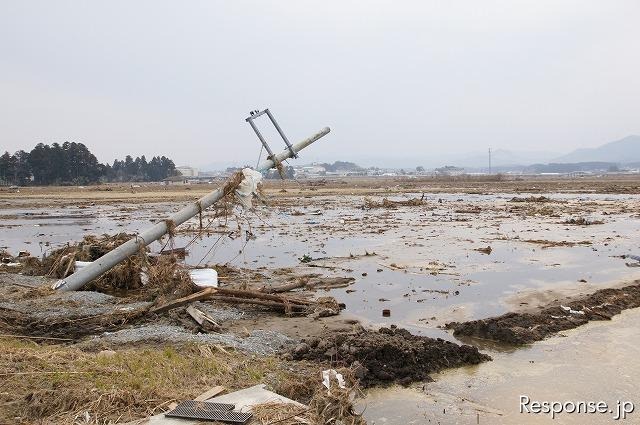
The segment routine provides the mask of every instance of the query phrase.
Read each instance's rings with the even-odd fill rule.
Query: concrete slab
[[[250,412],[252,406],[269,402],[291,403],[301,407],[307,407],[302,404],[271,391],[265,389],[265,384],[260,384],[255,386],[251,387],[231,393],[218,396],[206,401],[209,401],[223,403],[231,403],[236,405],[235,410],[240,410],[244,412]]]

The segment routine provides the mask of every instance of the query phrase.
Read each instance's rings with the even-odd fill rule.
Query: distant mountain
[[[556,153],[536,151],[514,151],[502,149],[496,149],[491,152],[491,163],[492,167],[516,166],[521,165],[528,165],[534,163],[542,163],[547,162],[552,158],[558,154]],[[488,151],[483,153],[477,152],[448,159],[452,163],[458,166],[474,168],[488,168],[489,156]]]
[[[525,173],[533,174],[544,173],[564,173],[587,172],[604,172],[619,171],[619,170],[616,164],[611,162],[580,162],[578,163],[560,163],[536,164],[526,167],[522,170]]]
[[[350,159],[365,167],[374,166],[385,168],[404,168],[411,169],[417,166],[423,166],[429,169],[450,165],[484,171],[488,168],[489,158],[488,150],[482,151],[472,151],[465,153],[451,153],[435,151],[429,157],[420,154],[412,156],[371,156],[359,155]],[[537,163],[545,163],[560,154],[556,152],[534,151],[516,151],[501,149],[494,149],[491,155],[492,168],[522,166]]]
[[[493,150],[491,156],[492,172],[519,171],[531,165],[605,162],[616,164],[626,164],[640,161],[640,136],[632,135],[620,140],[609,143],[596,148],[578,149],[561,157],[559,153],[540,151],[525,151],[498,149]],[[471,151],[464,153],[450,153],[434,150],[432,154],[427,156],[423,154],[408,155],[404,152],[386,155],[368,155],[364,152],[345,159],[355,163],[332,164],[330,168],[352,171],[358,171],[358,165],[366,168],[373,166],[392,169],[412,169],[419,165],[431,169],[448,165],[462,167],[470,171],[487,171],[489,162],[488,151]],[[222,170],[229,166],[244,166],[248,161],[239,161],[226,160],[198,166],[201,171]],[[305,161],[316,163],[330,163],[336,159],[329,156],[320,155],[305,157]]]
[[[596,148],[586,148],[578,149],[566,155],[556,158],[550,162],[559,163],[599,162],[625,163],[636,162],[640,161],[640,136],[636,135],[631,135],[620,140],[608,143]]]

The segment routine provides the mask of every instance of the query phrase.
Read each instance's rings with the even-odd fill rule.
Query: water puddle
[[[425,384],[423,388],[407,388],[375,389],[369,392],[365,402],[360,406],[370,424],[509,424],[598,424],[614,422],[617,411],[617,401],[633,402],[638,405],[638,371],[640,367],[640,333],[636,331],[640,318],[640,309],[626,311],[608,322],[594,322],[524,348],[498,351],[487,346],[482,349],[493,357],[493,361],[476,366],[449,370],[434,376],[435,382]],[[520,396],[528,396],[531,400],[564,402],[605,401],[613,412],[599,414],[560,413],[553,421],[548,414],[519,413]],[[636,410],[621,423],[638,423],[640,412]]]

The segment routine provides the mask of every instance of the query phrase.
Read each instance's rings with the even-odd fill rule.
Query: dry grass
[[[231,390],[262,383],[296,381],[297,370],[274,358],[255,358],[231,351],[227,353],[201,346],[142,348],[132,348],[116,352],[88,353],[72,347],[56,345],[39,345],[31,341],[0,337],[0,423],[83,423],[104,424],[135,419],[163,411],[171,402],[193,398],[215,385],[223,385]]]
[[[271,402],[253,406],[252,411],[254,420],[257,424],[264,425],[269,425],[273,424],[284,425],[315,424],[312,411],[308,408],[289,403]]]

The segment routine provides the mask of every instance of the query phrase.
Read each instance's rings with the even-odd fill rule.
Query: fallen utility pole
[[[176,227],[202,212],[222,198],[235,190],[239,182],[237,178],[232,177],[220,188],[208,194],[167,218],[158,222],[154,226],[131,239],[73,274],[54,283],[51,288],[66,291],[76,290],[98,277],[129,257],[139,252],[145,247],[171,231]],[[295,155],[300,151],[330,132],[330,127],[326,127],[314,135],[294,145],[277,155],[271,155],[257,167],[257,171],[264,171],[278,167],[281,162]]]

